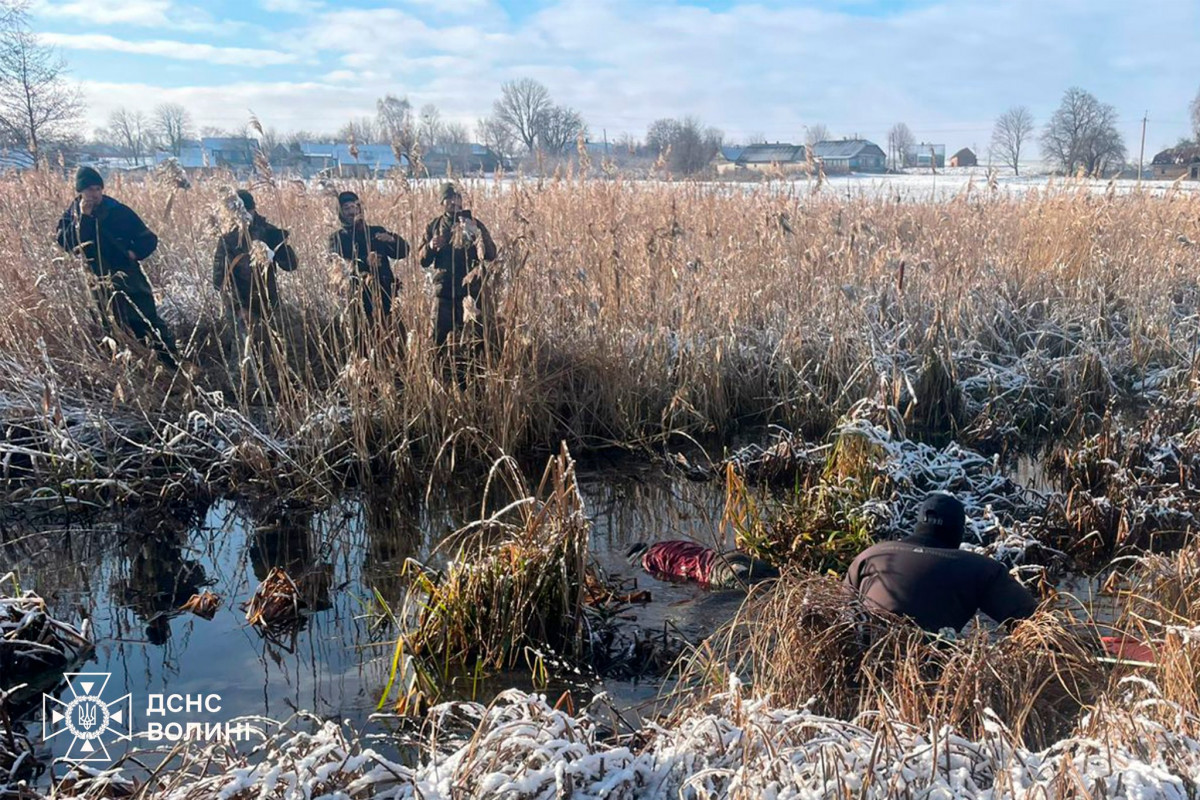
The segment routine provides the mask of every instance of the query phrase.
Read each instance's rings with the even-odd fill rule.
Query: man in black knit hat
[[[497,247],[486,226],[474,217],[471,211],[464,209],[463,196],[453,183],[447,182],[441,187],[440,196],[444,213],[427,224],[420,254],[421,266],[431,271],[436,278],[438,303],[435,324],[435,341],[440,347],[453,334],[460,337],[469,325],[464,306],[466,299],[478,310],[485,277],[481,264],[497,259]]]
[[[63,249],[85,260],[92,276],[91,290],[100,310],[101,321],[106,331],[111,332],[111,320],[157,350],[160,360],[171,369],[177,367],[174,337],[158,315],[153,292],[139,264],[157,249],[158,238],[130,208],[104,194],[104,181],[95,169],[85,166],[78,169],[75,180],[76,197],[58,222],[57,241]]]
[[[390,317],[395,279],[390,260],[406,258],[410,248],[405,239],[381,226],[366,224],[361,202],[357,194],[351,191],[343,191],[338,196],[338,214],[341,227],[329,236],[329,250],[353,266],[357,285],[361,286],[361,303],[369,324],[386,320]]]
[[[980,610],[999,623],[1030,617],[1038,603],[1026,588],[1013,578],[1003,564],[985,555],[959,549],[965,528],[965,509],[958,499],[945,492],[933,492],[921,504],[914,534],[906,539],[875,544],[856,557],[847,572],[846,581],[869,605],[912,618],[922,628],[935,633],[945,628],[959,630]]]

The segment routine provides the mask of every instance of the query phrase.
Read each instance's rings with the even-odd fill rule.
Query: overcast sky
[[[505,80],[527,76],[543,81],[556,101],[581,110],[595,138],[628,132],[641,136],[654,118],[694,114],[736,141],[757,134],[779,141],[802,141],[806,124],[823,123],[836,135],[859,134],[882,144],[892,123],[905,121],[919,140],[985,148],[995,116],[1010,105],[1027,104],[1041,127],[1068,86],[1079,85],[1118,109],[1129,152],[1136,159],[1142,114],[1149,112],[1148,153],[1189,133],[1187,105],[1200,87],[1200,2],[1193,0],[837,0],[680,2],[676,0],[402,0],[384,3],[294,0],[36,0],[34,26],[45,40],[60,47],[85,92],[89,131],[118,106],[147,110],[166,100],[187,105],[198,124],[238,128],[254,112],[267,127],[333,131],[351,117],[373,114],[375,99],[388,92],[439,106],[445,118],[470,124],[487,112]]]

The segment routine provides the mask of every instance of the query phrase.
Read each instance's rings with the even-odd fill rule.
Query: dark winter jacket
[[[149,285],[138,263],[150,256],[157,248],[158,238],[132,209],[106,195],[90,215],[80,213],[80,199],[76,198],[66,210],[58,223],[57,241],[64,250],[84,255],[93,274],[99,277],[112,277],[115,289],[135,293],[150,292]]]
[[[288,232],[273,225],[254,212],[252,221],[246,229],[239,227],[223,235],[218,241],[213,262],[213,284],[218,291],[230,293],[230,298],[237,307],[261,314],[278,306],[278,291],[276,267],[285,271],[293,271],[298,263],[295,251],[287,242]],[[274,252],[274,257],[264,272],[252,264],[251,249],[254,241],[260,241]]]
[[[421,256],[421,267],[440,270],[438,299],[458,304],[466,295],[478,300],[482,280],[474,279],[467,286],[463,286],[464,278],[481,263],[477,242],[455,241],[454,229],[458,219],[472,219],[471,211],[461,211],[455,218],[445,214],[430,222],[425,231]],[[485,224],[475,220],[483,247],[482,261],[491,261],[496,258],[497,248]],[[435,251],[432,246],[432,241],[440,236],[445,239],[445,244]]]
[[[372,314],[373,306],[371,282],[376,285],[384,316],[390,313],[395,280],[390,260],[406,258],[409,252],[409,245],[405,239],[381,226],[352,225],[344,224],[329,237],[329,248],[331,252],[353,263],[357,274],[361,276],[369,276],[372,280],[363,284],[363,304],[368,314]],[[377,269],[371,269],[368,256],[372,251],[377,254]],[[382,241],[376,238],[380,233],[393,237],[393,241]]]
[[[1029,592],[1011,576],[1003,564],[984,555],[959,549],[959,542],[939,541],[931,536],[914,536],[901,541],[881,542],[867,549],[852,562],[845,580],[870,605],[911,618],[924,629],[934,633],[948,627],[958,631],[980,610],[999,623],[1031,616],[1038,603]]]

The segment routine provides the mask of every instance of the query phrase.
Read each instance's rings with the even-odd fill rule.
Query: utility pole
[[[1148,118],[1148,109],[1144,115],[1142,122],[1141,141],[1139,153],[1139,164],[1137,182],[1137,187],[1140,189],[1143,172],[1143,164],[1146,129]]]

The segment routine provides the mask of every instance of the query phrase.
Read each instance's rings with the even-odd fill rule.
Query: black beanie
[[[75,189],[78,194],[87,188],[95,186],[103,188],[104,182],[99,172],[95,169],[89,166],[80,166],[75,177]]]
[[[338,194],[337,199],[339,206],[349,202],[354,202],[359,200],[358,196],[355,192],[346,190]]]
[[[235,193],[241,200],[244,207],[247,211],[254,211],[256,207],[254,198],[248,190],[240,189]]]
[[[933,492],[926,497],[920,507],[913,538],[938,546],[957,549],[962,543],[965,526],[965,510],[963,504],[951,494],[944,492]]]

